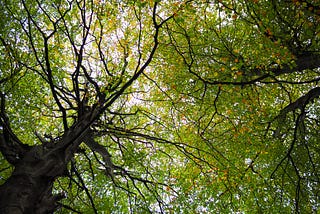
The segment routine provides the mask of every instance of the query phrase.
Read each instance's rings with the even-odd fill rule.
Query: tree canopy
[[[2,14],[0,21],[0,164],[0,213],[219,213],[318,213],[320,208],[320,99],[320,2],[313,0],[187,0],[183,1],[135,0],[120,1],[112,0],[4,0],[0,2]]]

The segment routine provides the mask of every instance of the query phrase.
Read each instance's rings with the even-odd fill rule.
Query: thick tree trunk
[[[66,175],[68,162],[71,160],[78,147],[87,134],[91,124],[99,113],[98,108],[91,112],[87,112],[82,118],[66,131],[64,135],[59,140],[45,143],[41,145],[37,145],[27,149],[18,148],[25,145],[18,145],[18,143],[13,143],[12,137],[5,137],[4,134],[0,135],[0,147],[3,154],[7,159],[15,168],[10,178],[4,184],[0,186],[0,214],[20,214],[24,213],[31,214],[45,214],[52,213],[60,207],[57,202],[63,198],[63,193],[56,195],[52,195],[52,190],[53,184],[56,178]],[[16,151],[22,151],[17,153]]]
[[[86,133],[86,127],[86,123],[78,123],[73,129],[68,131],[61,140],[40,145],[34,146],[24,154],[22,158],[14,163],[15,168],[11,176],[4,184],[0,186],[0,214],[18,214],[27,213],[43,214],[52,213],[59,208],[59,204],[57,202],[63,198],[64,194],[53,195],[52,190],[53,184],[56,178],[66,175],[67,169],[67,165],[81,142],[83,137]]]
[[[56,203],[55,198],[51,193],[53,182],[54,180],[43,177],[37,177],[35,178],[29,175],[15,175],[10,177],[8,181],[0,188],[1,196],[0,202],[1,208],[0,212],[4,214],[42,213],[51,213],[58,208]]]
[[[17,163],[14,171],[10,178],[0,187],[0,213],[6,214],[35,213],[39,214],[46,213],[51,213],[59,207],[56,202],[62,198],[64,194],[52,195],[52,188],[55,178],[64,174],[66,170],[67,164],[65,160],[65,155],[64,151],[58,150],[46,151],[45,145],[33,147],[25,156],[21,161]]]

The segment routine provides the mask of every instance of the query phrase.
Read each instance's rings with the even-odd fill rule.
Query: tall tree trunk
[[[52,190],[54,179],[62,175],[66,172],[67,163],[65,160],[65,152],[60,150],[46,151],[46,147],[42,145],[40,146],[35,146],[26,154],[24,158],[17,163],[11,176],[0,188],[0,213],[7,214],[34,213],[51,213],[58,208],[58,204],[56,202],[62,198],[64,194],[52,195]]]
[[[4,137],[5,134],[0,135],[0,145],[1,151],[6,158],[15,168],[12,174],[4,184],[0,186],[0,214],[20,214],[24,213],[41,214],[53,213],[60,206],[57,202],[63,198],[64,194],[53,195],[52,190],[53,184],[56,178],[66,175],[68,162],[69,162],[86,135],[91,123],[98,114],[98,111],[92,111],[83,116],[81,120],[76,123],[69,129],[65,133],[59,140],[45,143],[31,147],[27,149],[22,149],[22,145],[14,144],[12,138]]]

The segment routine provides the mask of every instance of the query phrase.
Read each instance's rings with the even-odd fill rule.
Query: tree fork
[[[12,174],[4,184],[0,186],[0,213],[7,214],[11,214],[34,213],[38,214],[47,213],[52,213],[60,207],[60,206],[57,202],[64,197],[64,193],[53,195],[52,190],[53,184],[56,178],[66,175],[67,165],[73,156],[84,137],[87,133],[87,129],[91,123],[92,112],[88,112],[83,118],[73,125],[72,128],[65,132],[61,139],[56,142],[50,142],[40,145],[36,145],[25,151],[17,161],[12,162],[15,168]],[[0,145],[8,145],[1,147],[6,149],[5,153],[11,154],[13,147],[8,146],[10,143],[1,135],[1,141]]]

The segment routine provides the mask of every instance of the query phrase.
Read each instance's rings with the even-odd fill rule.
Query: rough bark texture
[[[56,201],[62,198],[59,196],[53,196],[51,192],[54,179],[43,175],[26,174],[29,173],[26,171],[25,173],[21,174],[15,172],[0,189],[1,195],[2,195],[0,200],[1,208],[0,212],[5,214],[34,213],[51,213],[58,208]]]
[[[57,201],[61,200],[65,194],[52,195],[52,189],[54,181],[57,177],[64,176],[66,172],[68,163],[86,134],[89,127],[92,121],[92,117],[96,116],[95,111],[86,114],[64,134],[61,139],[54,142],[50,142],[31,147],[20,152],[19,156],[12,156],[10,150],[16,150],[23,145],[12,142],[13,137],[7,137],[2,133],[0,136],[0,147],[3,154],[15,168],[11,176],[4,184],[0,186],[0,214],[12,214],[33,213],[37,214],[52,213],[60,207]],[[3,132],[8,133],[9,128]]]
[[[56,202],[62,196],[52,196],[52,188],[55,177],[63,175],[67,164],[64,159],[64,151],[57,150],[46,155],[46,148],[43,146],[34,146],[15,166],[15,170],[8,180],[0,187],[0,213],[41,213],[51,213],[58,208]]]

